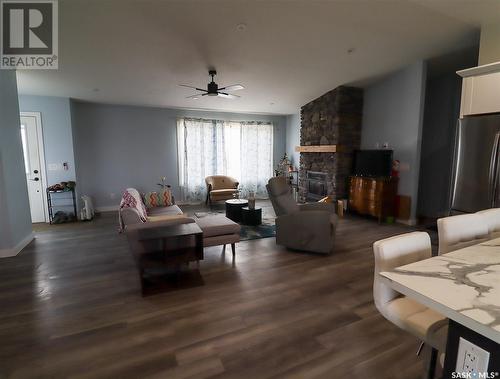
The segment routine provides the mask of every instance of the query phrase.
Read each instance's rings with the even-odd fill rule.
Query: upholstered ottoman
[[[235,243],[240,241],[240,225],[231,220],[223,215],[209,215],[202,217],[193,217],[195,221],[202,230],[203,232],[203,243],[204,247],[223,245],[224,252],[226,244],[231,244],[233,257],[235,254]]]

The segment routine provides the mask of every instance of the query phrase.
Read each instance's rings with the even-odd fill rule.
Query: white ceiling
[[[495,21],[492,17],[500,14],[500,1],[420,0],[283,1],[197,0],[170,1],[126,0],[59,0],[60,24],[59,70],[18,71],[19,93],[26,94],[60,96],[100,102],[168,107],[196,108],[231,111],[288,114],[297,112],[300,106],[341,84],[356,82],[384,74],[422,58],[428,58],[474,44],[477,40],[477,30],[481,24]],[[194,92],[176,85],[182,83],[205,87],[208,80],[207,69],[212,66],[218,70],[217,82],[221,85],[240,83],[247,88],[237,93],[243,97],[237,100],[205,97],[199,100],[185,99]],[[248,26],[244,31],[237,30],[237,25],[243,23]],[[350,55],[346,50],[355,49]]]

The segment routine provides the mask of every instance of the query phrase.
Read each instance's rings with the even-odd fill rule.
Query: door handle
[[[460,150],[461,142],[461,131],[462,127],[461,120],[459,120],[456,127],[454,145],[453,154],[452,169],[452,173],[450,183],[450,189],[448,195],[448,216],[450,216],[454,203],[456,196],[456,192],[458,184],[458,175],[457,173],[460,161],[460,157],[461,149]]]
[[[498,173],[498,164],[497,160],[498,154],[498,150],[500,142],[500,132],[497,132],[494,141],[490,161],[489,181],[490,183],[490,198],[491,206],[493,207],[495,199],[497,189]]]
[[[498,161],[498,157],[500,146],[500,141],[498,144],[497,142],[496,158],[496,162],[495,160],[496,165],[495,172],[493,180],[493,189],[492,194],[493,192],[492,203],[492,207],[496,207],[497,206],[496,202],[498,194],[498,186],[500,165]],[[499,138],[500,140],[500,133],[498,133]]]

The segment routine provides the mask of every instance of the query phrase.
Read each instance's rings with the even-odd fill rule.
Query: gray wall
[[[394,158],[401,162],[401,169],[399,187],[399,194],[411,196],[411,222],[415,222],[417,205],[420,156],[425,88],[426,67],[424,62],[420,61],[386,77],[365,89],[363,116],[362,139],[362,149],[375,149],[388,141],[389,147],[395,151]]]
[[[20,131],[20,125],[16,75],[15,70],[0,70],[0,211],[0,255],[6,255],[32,234],[32,228],[25,172]]]
[[[300,153],[295,152],[295,147],[300,145],[300,129],[301,123],[300,110],[298,113],[286,116],[286,151],[291,160],[293,165],[298,168],[300,163]]]
[[[461,78],[456,74],[457,70],[477,65],[478,47],[466,50],[431,59],[427,63],[427,74],[426,91],[421,153],[420,175],[417,216],[432,219],[448,215],[451,174],[456,126],[459,117],[461,93]]]
[[[420,175],[423,180],[419,185],[418,216],[433,218],[444,216],[446,211],[451,170],[454,134],[455,130],[454,125],[458,119],[460,99],[460,84],[459,77],[454,73],[427,82],[426,86],[427,90],[422,142]]]
[[[21,95],[19,98],[19,107],[22,112],[41,112],[45,159],[47,174],[47,184],[51,185],[62,181],[75,180],[75,169],[70,108],[70,100],[65,98],[42,96],[33,96]],[[69,170],[63,170],[63,162],[67,162],[69,166]],[[56,165],[58,168],[51,169],[51,165]]]
[[[123,189],[131,186],[143,191],[155,189],[160,176],[165,176],[173,188],[174,196],[179,196],[177,156],[176,121],[178,117],[196,117],[229,120],[242,120],[271,121],[275,124],[274,135],[274,165],[278,162],[285,152],[286,130],[286,116],[276,116],[209,112],[174,109],[111,105],[73,101],[71,105],[74,147],[79,193],[92,195],[96,207],[104,208],[117,206]]]

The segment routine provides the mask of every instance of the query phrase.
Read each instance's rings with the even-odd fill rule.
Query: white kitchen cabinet
[[[500,62],[456,72],[463,77],[461,105],[461,116],[488,113],[500,112]]]

